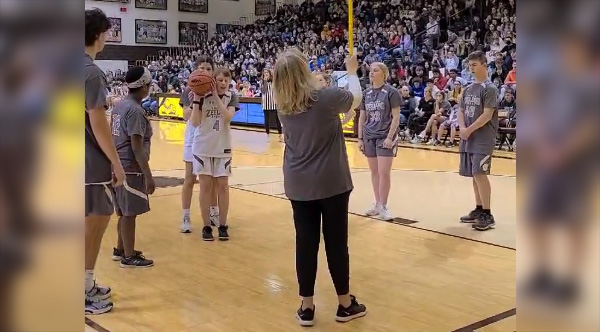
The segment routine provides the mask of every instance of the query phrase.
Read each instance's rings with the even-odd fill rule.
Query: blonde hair
[[[390,75],[389,68],[384,63],[380,62],[374,62],[370,65],[373,66],[373,65],[379,67],[380,69],[384,74],[384,83],[386,82]]]
[[[286,115],[303,113],[315,99],[315,91],[319,90],[319,86],[316,79],[310,72],[308,63],[304,55],[296,49],[291,49],[281,54],[276,61],[273,76],[274,97],[280,113]]]

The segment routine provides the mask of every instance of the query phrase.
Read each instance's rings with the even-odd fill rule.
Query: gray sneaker
[[[191,222],[191,218],[188,216],[186,216],[182,218],[182,219],[180,231],[182,233],[191,233],[192,231]]]
[[[85,302],[85,315],[97,315],[106,313],[112,310],[113,308],[113,303],[109,301],[104,300],[96,302],[92,301],[90,301],[86,299]]]
[[[487,213],[482,213],[477,222],[472,225],[472,228],[479,231],[485,231],[494,228],[495,224],[495,222],[494,218],[491,214]]]
[[[96,284],[95,279],[94,281],[94,285],[91,290],[85,293],[85,297],[86,301],[98,302],[101,301],[105,300],[111,297],[112,291],[111,293],[111,288],[107,287],[100,286]]]
[[[467,215],[461,217],[460,220],[463,223],[473,223],[477,222],[483,213],[483,211],[481,210],[476,209],[474,210],[473,210]]]

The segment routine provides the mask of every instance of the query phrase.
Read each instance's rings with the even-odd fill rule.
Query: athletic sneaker
[[[211,212],[210,217],[210,225],[214,227],[218,227],[220,222],[219,215],[219,214]]]
[[[365,305],[358,303],[355,296],[351,295],[351,305],[345,309],[342,305],[338,305],[336,316],[336,321],[341,322],[348,322],[354,319],[362,317],[367,314],[367,310]]]
[[[414,136],[410,142],[410,143],[414,144],[418,144],[421,143],[421,138],[418,137],[420,136]]]
[[[374,203],[370,209],[365,212],[365,215],[368,216],[375,216],[380,214],[380,206],[378,203]]]
[[[316,307],[315,308],[314,304],[312,309],[309,308],[302,310],[302,306],[298,309],[295,316],[301,326],[306,326],[304,327],[313,326],[314,324],[314,315]]]
[[[473,210],[467,215],[461,217],[460,220],[463,223],[474,223],[479,220],[479,219],[483,213],[483,210],[479,209],[474,209],[476,210]]]
[[[182,233],[190,233],[192,232],[191,219],[189,216],[184,216],[182,219],[180,231]]]
[[[382,205],[380,209],[379,217],[383,220],[388,221],[390,221],[394,219],[394,218],[388,208],[384,205]]]
[[[490,229],[494,227],[495,225],[495,221],[493,216],[489,213],[482,213],[477,222],[472,225],[472,228],[479,231],[485,231]]]
[[[229,239],[228,228],[228,225],[223,225],[218,227],[218,234],[219,240],[224,241],[230,240]]]
[[[122,258],[120,265],[121,268],[148,268],[153,266],[154,265],[153,260],[147,259],[142,255],[141,254],[139,255],[135,255],[131,257],[127,258],[127,257]]]
[[[85,302],[85,315],[95,315],[107,313],[113,309],[113,303],[109,301],[104,300],[96,302],[92,301],[90,301],[86,299]]]
[[[202,230],[202,237],[204,241],[214,241],[214,238],[212,232],[213,232],[212,227],[208,226],[204,226]]]
[[[118,250],[117,248],[113,248],[112,260],[115,261],[119,261],[123,259],[124,257],[124,250]],[[142,252],[140,251],[135,250],[134,253],[134,255],[142,255]]]
[[[85,293],[85,297],[86,301],[98,302],[101,301],[105,300],[111,297],[111,289],[108,287],[98,286],[95,281],[94,279],[94,284],[91,290]]]

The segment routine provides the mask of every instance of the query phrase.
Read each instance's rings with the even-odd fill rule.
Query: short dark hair
[[[104,33],[110,29],[111,25],[110,21],[107,17],[103,11],[97,8],[92,8],[94,9],[85,10],[85,46],[93,46],[95,42],[99,39],[100,35]]]
[[[199,67],[202,63],[209,63],[214,70],[214,64],[213,59],[206,55],[202,55],[198,57],[194,64],[194,70],[198,69]]]
[[[487,64],[485,53],[481,51],[475,51],[475,52],[470,53],[467,59],[469,61],[478,61],[483,64]]]
[[[145,68],[144,67],[136,66],[138,67],[133,67],[128,70],[125,76],[125,82],[129,84],[134,82],[138,80],[143,76],[145,72]],[[143,87],[140,87],[136,88],[129,88],[129,93],[133,93],[141,89]]]
[[[452,73],[457,74],[458,72],[458,70],[453,68],[454,69],[450,69],[449,72]]]
[[[231,73],[229,69],[225,67],[218,67],[214,72],[214,76],[222,75],[228,78],[230,78],[232,77]]]

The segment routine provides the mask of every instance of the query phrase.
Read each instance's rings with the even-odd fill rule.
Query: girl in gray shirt
[[[321,220],[329,268],[340,301],[335,320],[344,322],[366,315],[366,307],[356,301],[355,297],[350,294],[349,280],[348,227],[348,208],[350,193],[353,187],[341,123],[340,114],[346,113],[346,117],[353,117],[353,109],[359,105],[362,93],[356,72],[358,67],[356,56],[347,61],[349,91],[336,88],[323,88],[310,72],[306,56],[296,49],[281,54],[275,65],[273,85],[280,118],[284,131],[286,148],[284,154],[283,168],[285,193],[291,202],[296,232],[296,266],[302,304],[295,315],[301,326],[312,326],[314,322],[314,308],[313,301],[321,227]]]

